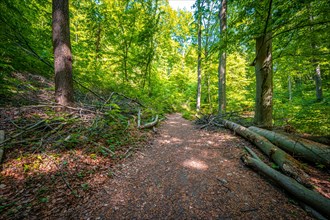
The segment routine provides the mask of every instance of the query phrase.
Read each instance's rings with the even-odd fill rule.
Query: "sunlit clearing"
[[[206,165],[203,161],[192,159],[191,160],[187,160],[183,162],[183,166],[189,168],[191,168],[201,170],[206,170],[208,169],[208,165]]]

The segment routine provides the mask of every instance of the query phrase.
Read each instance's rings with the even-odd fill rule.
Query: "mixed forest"
[[[249,129],[261,135],[260,128],[273,128],[292,133],[329,144],[330,126],[330,5],[328,0],[309,1],[303,0],[280,1],[276,0],[196,0],[191,10],[174,10],[167,0],[34,0],[29,1],[5,0],[0,2],[0,145],[0,159],[3,163],[0,190],[6,191],[7,197],[0,197],[0,211],[7,217],[20,218],[21,210],[29,210],[28,204],[51,205],[50,196],[57,192],[49,182],[63,182],[61,186],[75,199],[87,193],[91,186],[86,179],[92,177],[96,171],[91,168],[103,164],[100,170],[110,177],[114,175],[109,167],[121,160],[129,157],[148,141],[152,132],[143,128],[153,128],[160,121],[169,113],[179,112],[188,120],[196,120],[203,127],[223,125],[250,139],[252,135],[231,121],[247,126],[258,126]],[[48,187],[38,186],[36,196],[24,203],[26,193],[16,193],[14,201],[10,195],[9,183],[14,184],[16,192],[22,188],[34,191],[28,187],[39,181],[48,182]],[[322,160],[315,162],[322,170],[329,165],[329,157]],[[85,165],[69,166],[74,159],[86,161]],[[252,153],[252,158],[245,158],[246,163],[252,163],[257,156]],[[283,161],[275,166],[282,169]],[[270,158],[274,156],[273,152],[268,152]],[[303,178],[300,183],[307,185]]]

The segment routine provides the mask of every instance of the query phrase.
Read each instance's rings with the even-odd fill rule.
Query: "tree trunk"
[[[256,124],[261,126],[270,127],[272,126],[272,114],[273,106],[272,102],[273,94],[273,87],[272,64],[272,46],[271,33],[268,33],[262,36],[261,36],[256,39],[256,51],[257,51],[255,68],[256,78],[256,96],[255,111],[255,115],[254,119]]]
[[[309,205],[326,216],[326,217],[330,217],[330,200],[311,190],[306,188],[293,179],[289,177],[284,175],[268,166],[257,157],[253,156],[251,157],[246,155],[241,158],[245,164],[254,168],[262,173],[277,183],[281,187],[297,198],[298,200]],[[250,152],[252,150],[246,149]],[[254,155],[253,151],[251,155]]]
[[[289,75],[288,78],[288,89],[289,97],[289,101],[292,101],[292,84],[291,75]]]
[[[313,31],[313,26],[310,26],[310,32],[311,38],[310,36],[311,41],[311,45],[312,53],[313,54],[311,62],[314,67],[315,65],[315,73],[314,78],[315,82],[316,94],[316,99],[317,101],[321,101],[323,98],[322,86],[321,73],[320,65],[316,59],[315,60],[315,55],[317,48],[315,37],[316,36],[313,36],[314,29]],[[312,4],[310,3],[309,11],[310,15],[310,21],[312,22],[314,21],[314,17],[312,9]]]
[[[68,0],[53,0],[52,5],[52,16],[53,22],[52,26],[53,36],[54,65],[55,73],[55,99],[56,103],[66,106],[71,106],[74,102],[73,90],[72,67],[72,60],[70,39],[69,18],[69,4]]]
[[[254,132],[267,138],[268,140],[282,149],[291,153],[295,156],[303,158],[311,162],[322,164],[328,166],[330,165],[330,147],[328,146],[298,138],[295,141],[287,136],[271,131],[266,130],[255,127],[249,127],[250,130]]]
[[[291,176],[299,182],[309,187],[311,186],[308,176],[301,168],[302,166],[298,161],[285,152],[274,145],[264,137],[242,126],[227,120],[221,120],[224,126],[238,133],[238,134],[257,146],[261,151],[272,159],[279,167],[283,172]]]
[[[256,92],[255,113],[254,120],[257,125],[267,127],[272,127],[272,114],[273,106],[272,102],[273,94],[273,82],[272,59],[272,33],[269,27],[269,24],[271,20],[272,8],[272,0],[266,1],[258,1],[261,6],[268,2],[268,8],[267,17],[263,16],[266,14],[262,14],[257,17],[258,22],[265,22],[265,24],[263,32],[260,36],[256,38],[256,56],[254,64],[255,65],[256,83]],[[265,11],[263,7],[262,6],[262,10]]]
[[[225,46],[226,42],[226,20],[227,4],[227,0],[222,0],[221,6],[219,14],[220,24],[220,33],[222,42],[224,46],[223,47],[220,51],[219,61],[218,74],[218,111],[220,115],[224,114],[226,110],[226,51]]]
[[[96,65],[99,60],[101,53],[100,54],[101,48],[101,34],[102,30],[100,22],[99,22],[97,27],[96,38],[95,46],[96,58]]]
[[[315,77],[314,75],[315,80],[316,90],[316,95],[317,101],[321,101],[323,99],[322,84],[321,73],[320,64],[318,64],[316,68]]]
[[[198,51],[197,76],[197,90],[196,107],[196,111],[198,112],[200,111],[201,103],[201,2],[202,1],[198,0]]]

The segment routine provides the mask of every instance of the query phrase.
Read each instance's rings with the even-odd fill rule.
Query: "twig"
[[[111,156],[117,155],[115,153],[108,148],[107,148],[103,146],[101,146],[101,148],[111,154]]]
[[[249,212],[256,211],[259,209],[257,208],[246,208],[244,209],[239,210],[242,212]]]
[[[1,142],[0,141],[0,146],[9,141],[17,137],[30,130],[32,130],[36,128],[41,124],[46,121],[44,120],[42,120],[38,122],[31,126],[26,128],[21,132],[12,136],[5,140]]]
[[[41,108],[45,107],[54,108],[63,107],[73,110],[89,112],[91,113],[104,115],[104,113],[103,112],[99,112],[95,111],[80,107],[80,108],[73,107],[69,106],[61,105],[57,103],[51,102],[50,104],[38,105],[34,105],[26,106],[18,107],[22,109],[33,108]],[[4,109],[6,108],[0,108],[0,110]]]
[[[13,141],[6,144],[6,148],[9,148],[7,146],[15,145],[24,143],[28,142],[35,141],[39,140],[39,138],[33,138],[29,139],[26,139],[18,141]]]
[[[67,108],[72,110],[76,110],[81,112],[82,111],[89,112],[91,113],[104,115],[104,114],[103,112],[99,112],[83,108],[77,108],[69,106],[61,105],[57,103],[53,103],[58,106],[53,106],[54,108],[58,107],[62,107]]]
[[[65,125],[68,123],[62,123],[60,124],[55,128],[53,129],[45,135],[40,139],[40,143],[39,146],[32,152],[35,153],[43,144],[43,140],[45,140],[50,136],[55,133],[59,130]]]
[[[81,196],[76,193],[73,189],[69,183],[65,178],[62,171],[61,172],[61,167],[59,167],[59,166],[53,158],[46,154],[43,155],[47,156],[50,160],[52,160],[55,165],[59,171],[62,179],[66,185],[67,187],[75,197],[80,198]]]
[[[128,153],[134,148],[130,147],[129,147],[125,153],[124,152],[125,158],[129,157],[129,154]]]
[[[78,198],[80,198],[80,194],[79,196],[72,188],[69,183],[65,178],[62,171],[59,171],[61,175],[62,180],[64,181],[67,187],[71,192],[72,194]]]
[[[105,102],[106,102],[106,100],[95,92],[90,89],[87,87],[83,85],[75,79],[73,79],[73,81],[83,88],[87,90],[93,94],[95,96]]]
[[[102,111],[106,104],[110,101],[112,97],[112,96],[116,93],[112,92],[109,97],[103,104],[100,110]]]
[[[21,130],[25,128],[19,126],[12,120],[11,119],[11,118],[5,116],[9,122],[15,126],[17,128]]]
[[[133,99],[121,93],[115,92],[113,93],[116,94],[130,100],[138,104],[142,107],[146,107],[144,105],[137,100],[135,99]]]
[[[232,191],[229,187],[225,185],[224,181],[218,178],[216,178],[219,182],[220,185],[227,189],[227,193],[229,190],[229,192],[233,192]]]

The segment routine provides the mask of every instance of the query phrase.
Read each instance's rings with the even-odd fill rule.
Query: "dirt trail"
[[[89,199],[88,206],[83,208],[78,214],[81,218],[102,219],[272,219],[310,219],[303,210],[290,203],[290,199],[279,189],[275,187],[248,168],[244,166],[240,160],[242,152],[242,146],[249,145],[249,143],[233,135],[228,131],[212,132],[195,129],[191,122],[184,119],[178,114],[169,115],[167,121],[162,124],[151,146],[145,149],[126,161],[115,171],[115,175],[105,187],[91,198],[93,202]]]

